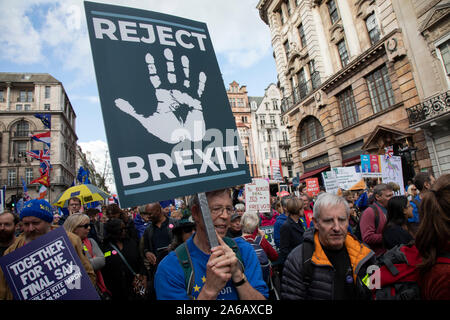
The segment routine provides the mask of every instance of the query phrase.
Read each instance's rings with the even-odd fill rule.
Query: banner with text
[[[9,286],[16,300],[99,300],[99,296],[83,266],[63,227],[60,227],[42,236],[22,247],[0,258],[0,265]]]
[[[95,3],[85,1],[85,10],[102,111],[113,171],[120,205],[126,207],[247,183],[251,181],[242,146],[226,93],[222,77],[206,24],[182,18],[160,13],[124,7]]]
[[[268,212],[271,210],[270,203],[270,191],[269,182],[264,179],[253,179],[251,183],[245,185],[245,196],[246,212]]]

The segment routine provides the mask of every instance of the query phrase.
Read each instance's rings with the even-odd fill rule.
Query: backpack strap
[[[243,272],[245,271],[245,267],[243,261],[240,251],[240,250],[235,240],[231,238],[227,237],[222,238],[222,239],[233,251],[238,259],[241,270]]]
[[[374,204],[369,206],[374,212],[375,232],[378,229],[380,217],[380,213],[377,205]]]
[[[194,286],[195,277],[194,270],[192,266],[192,262],[186,242],[177,247],[175,251],[176,255],[181,266],[183,270],[184,274],[185,281],[186,293],[188,295],[189,299],[193,300],[193,298],[191,294],[193,286]]]

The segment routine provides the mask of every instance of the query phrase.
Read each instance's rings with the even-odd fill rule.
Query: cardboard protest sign
[[[221,74],[206,24],[165,14],[131,8],[88,2],[84,2],[90,40],[105,128],[118,196],[122,208],[180,196],[213,190],[250,182],[249,171],[226,93]]]
[[[361,158],[361,167],[362,177],[367,178],[374,178],[381,177],[381,173],[380,160],[378,155],[370,155],[366,154],[360,156]]]
[[[64,229],[60,227],[42,236],[22,247],[0,258],[0,265],[2,269],[6,280],[16,300],[99,300],[99,297],[94,287]]]
[[[264,179],[253,179],[251,183],[245,185],[245,196],[246,212],[268,212],[271,210],[270,203],[270,191],[269,182]]]
[[[397,184],[400,188],[399,192],[403,195],[405,193],[402,170],[401,157],[397,156],[380,156],[381,169],[382,173],[382,182],[385,183],[393,182]]]
[[[265,235],[265,239],[272,245],[272,247],[276,248],[274,237],[274,225],[270,225],[268,226],[259,226],[259,229],[264,231]]]
[[[334,171],[332,170],[330,171],[322,172],[322,177],[324,182],[324,186],[326,190],[327,193],[337,194],[339,187],[337,181],[336,175]]]
[[[305,180],[306,186],[306,193],[311,197],[315,196],[319,193],[320,189],[318,178],[310,178]]]

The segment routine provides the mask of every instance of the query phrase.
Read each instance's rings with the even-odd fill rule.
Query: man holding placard
[[[24,287],[21,291],[21,298],[25,299],[29,298],[41,289],[48,289],[52,292],[60,288],[53,289],[57,284],[55,280],[45,274],[46,270],[42,265],[43,264],[53,271],[53,275],[59,280],[63,279],[67,274],[82,275],[82,273],[74,273],[75,269],[79,268],[70,261],[67,269],[63,263],[68,261],[63,254],[62,249],[66,249],[62,241],[58,240],[40,250],[30,254],[23,259],[23,261],[18,259],[16,263],[2,264],[2,268],[9,267],[16,275],[20,274],[20,278],[23,284],[31,284],[33,280],[39,280],[35,287]],[[52,227],[53,215],[50,204],[44,200],[33,199],[25,203],[20,215],[23,225],[24,232],[16,240],[5,252],[5,257],[9,254],[31,243],[52,231]],[[96,281],[96,276],[90,263],[83,251],[83,247],[80,238],[74,234],[69,232],[67,236],[92,283],[95,285]],[[0,272],[0,300],[12,300],[14,295],[7,284],[3,268]],[[30,268],[28,272],[23,273],[25,268]],[[61,265],[61,268],[57,268],[56,265]],[[41,290],[44,292],[51,292],[47,290]],[[49,296],[42,296],[43,299]],[[44,260],[49,257],[50,259]]]
[[[155,276],[155,289],[159,300],[183,300],[187,299],[206,300],[224,299],[229,300],[260,300],[268,297],[268,289],[263,279],[258,259],[251,245],[241,238],[229,239],[224,238],[230,222],[231,215],[233,211],[232,200],[228,189],[223,189],[206,193],[213,223],[218,236],[219,246],[210,249],[205,225],[202,216],[197,195],[192,197],[189,206],[192,212],[192,216],[196,224],[196,233],[186,242],[187,258],[181,258],[180,249],[171,252],[166,258],[161,261]],[[232,248],[227,244],[231,239],[237,247]],[[189,278],[193,274],[192,283]],[[185,272],[189,267],[191,272]]]

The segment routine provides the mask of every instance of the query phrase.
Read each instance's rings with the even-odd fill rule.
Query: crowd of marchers
[[[400,195],[395,185],[374,182],[362,190],[341,192],[337,195],[321,190],[318,195],[310,196],[300,188],[298,193],[271,197],[271,210],[267,212],[246,211],[244,186],[206,192],[209,209],[219,245],[211,248],[197,195],[146,204],[132,208],[122,208],[116,203],[96,208],[84,208],[76,196],[68,201],[68,215],[54,215],[49,203],[42,199],[33,199],[26,202],[19,214],[8,211],[0,212],[0,256],[8,254],[56,228],[64,228],[89,277],[103,300],[265,300],[297,300],[301,299],[350,300],[450,299],[450,173],[436,179],[428,173],[418,173],[406,187],[406,194]],[[0,269],[0,299],[13,299],[13,295]]]

